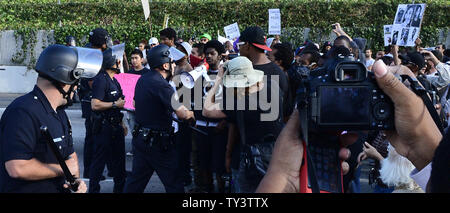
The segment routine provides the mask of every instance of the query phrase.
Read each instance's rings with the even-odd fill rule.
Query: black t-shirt
[[[284,125],[281,119],[282,117],[282,112],[281,105],[270,107],[265,104],[270,104],[274,98],[280,99],[280,97],[272,97],[271,92],[271,84],[265,86],[262,90],[245,96],[239,100],[235,97],[232,104],[230,103],[226,94],[233,93],[234,88],[225,88],[224,93],[224,100],[223,111],[227,117],[227,121],[236,124],[237,129],[239,129],[237,122],[238,111],[242,111],[245,131],[245,144],[254,144],[266,142],[275,141],[282,129]],[[242,100],[245,100],[245,105],[242,105]],[[268,116],[269,113],[275,116]],[[267,101],[264,101],[265,97],[267,97]],[[265,94],[264,89],[268,92]],[[239,104],[242,107],[238,107]]]
[[[269,62],[271,63],[260,65],[253,65],[254,69],[263,71],[264,73],[267,77],[267,83],[272,84],[271,80],[273,80],[277,82],[279,88],[281,93],[280,94],[282,98],[281,102],[282,110],[283,108],[283,113],[289,111],[289,105],[291,105],[287,102],[290,100],[289,95],[289,84],[287,76],[279,67],[279,66],[272,62]]]
[[[106,72],[102,71],[95,77],[94,76],[94,81],[92,87],[92,97],[93,99],[97,99],[103,102],[112,102],[116,101],[123,96],[122,90],[120,85],[116,79],[115,78],[111,79],[109,75]],[[120,116],[120,109],[116,108],[111,108],[100,112],[105,114],[106,116],[111,117],[116,116]]]
[[[171,103],[173,98],[174,90],[167,80],[163,78],[161,74],[156,71],[152,70],[140,77],[136,85],[134,98],[135,102],[135,108],[136,122],[143,127],[159,130],[169,131],[172,127],[172,113],[174,110]]]
[[[36,159],[45,164],[58,164],[57,160],[40,131],[40,126],[47,126],[50,134],[57,145],[63,158],[70,156],[74,151],[70,123],[64,110],[60,109],[54,111],[43,92],[36,86],[33,91],[14,100],[5,110],[0,121],[0,193],[10,192],[19,193],[58,193],[63,192],[64,176],[48,179],[33,181],[11,178],[7,172],[5,166],[5,162],[12,160],[25,160]]]
[[[131,68],[128,72],[128,74],[132,74],[143,75],[148,72],[150,71],[150,70],[144,67],[144,68],[138,71],[137,71],[133,68]]]

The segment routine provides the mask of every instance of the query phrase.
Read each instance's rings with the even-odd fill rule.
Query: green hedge
[[[152,32],[153,36],[158,36],[158,32],[162,29],[164,14],[170,14],[169,26],[177,30],[179,36],[185,39],[207,32],[216,37],[218,29],[223,36],[223,27],[237,21],[241,30],[250,25],[258,25],[267,30],[268,14],[268,8],[280,8],[283,29],[281,38],[297,45],[304,41],[302,29],[306,27],[311,28],[310,37],[314,40],[330,33],[332,23],[339,22],[352,37],[365,37],[370,41],[369,48],[381,49],[383,45],[383,25],[392,24],[398,4],[412,2],[403,0],[374,0],[370,1],[354,0],[347,1],[337,0],[322,0],[314,1],[308,0],[236,1],[228,0],[224,1],[202,0],[160,1],[154,0],[151,4]],[[55,29],[56,41],[62,44],[66,35],[74,35],[78,40],[87,35],[89,31],[96,27],[104,27],[112,34],[114,39],[119,39],[127,42],[127,48],[128,52],[137,45],[140,40],[150,38],[150,26],[148,20],[144,21],[143,11],[140,0],[121,1],[117,0],[61,0],[61,4],[57,4],[58,0],[14,0],[0,3],[0,30],[18,30],[23,33],[39,29]],[[415,1],[427,4],[421,32],[422,41],[427,45],[434,45],[438,37],[438,29],[447,29],[450,18],[450,1],[446,0]],[[24,33],[25,37],[30,34]]]

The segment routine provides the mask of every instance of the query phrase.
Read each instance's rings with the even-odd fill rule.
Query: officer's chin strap
[[[443,125],[435,108],[435,107],[427,94],[427,93],[426,89],[421,86],[418,81],[418,80],[407,75],[399,75],[402,79],[402,81],[409,80],[407,81],[411,84],[410,86],[413,92],[417,95],[422,99],[430,114],[432,118],[442,134],[444,134],[444,130]]]
[[[172,67],[172,63],[175,63],[171,60],[170,59],[169,65],[169,69],[164,69],[165,72],[169,74],[168,75],[166,78],[167,81],[170,81],[172,79],[173,75],[172,76],[173,71]]]
[[[72,106],[74,101],[73,100],[70,96],[73,91],[75,86],[78,85],[79,81],[80,80],[78,80],[70,86],[69,90],[66,93],[60,84],[59,82],[52,80],[51,81],[52,83],[63,96],[63,98],[67,100],[67,102],[66,104],[59,107],[57,108],[61,108],[64,109],[70,106]]]

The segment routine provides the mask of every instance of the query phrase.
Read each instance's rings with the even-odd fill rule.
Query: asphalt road
[[[77,103],[67,109],[66,112],[71,120],[72,126],[74,145],[75,152],[77,153],[80,167],[81,177],[83,177],[83,151],[85,132],[84,120],[81,116],[81,108],[79,103]],[[144,193],[165,193],[165,190],[161,182],[156,173],[155,172],[146,188]],[[361,193],[370,193],[374,190],[368,185],[368,161],[366,161],[362,166],[361,179],[360,177],[361,187]],[[4,110],[10,102],[11,102],[21,94],[0,94],[0,116],[2,115]],[[113,182],[112,177],[108,177],[106,167],[103,175],[107,178],[103,181],[101,181],[101,193],[112,193],[113,189]],[[131,134],[127,134],[125,142],[126,147],[125,148],[126,152],[131,151]],[[132,164],[132,156],[126,156],[126,170],[131,172]],[[83,179],[88,186],[89,183],[89,179]]]

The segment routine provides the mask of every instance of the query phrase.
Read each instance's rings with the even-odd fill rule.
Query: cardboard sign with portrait
[[[415,46],[415,41],[419,36],[421,24],[423,19],[426,6],[426,4],[400,4],[398,6],[393,25],[392,34],[392,44],[400,46]]]

